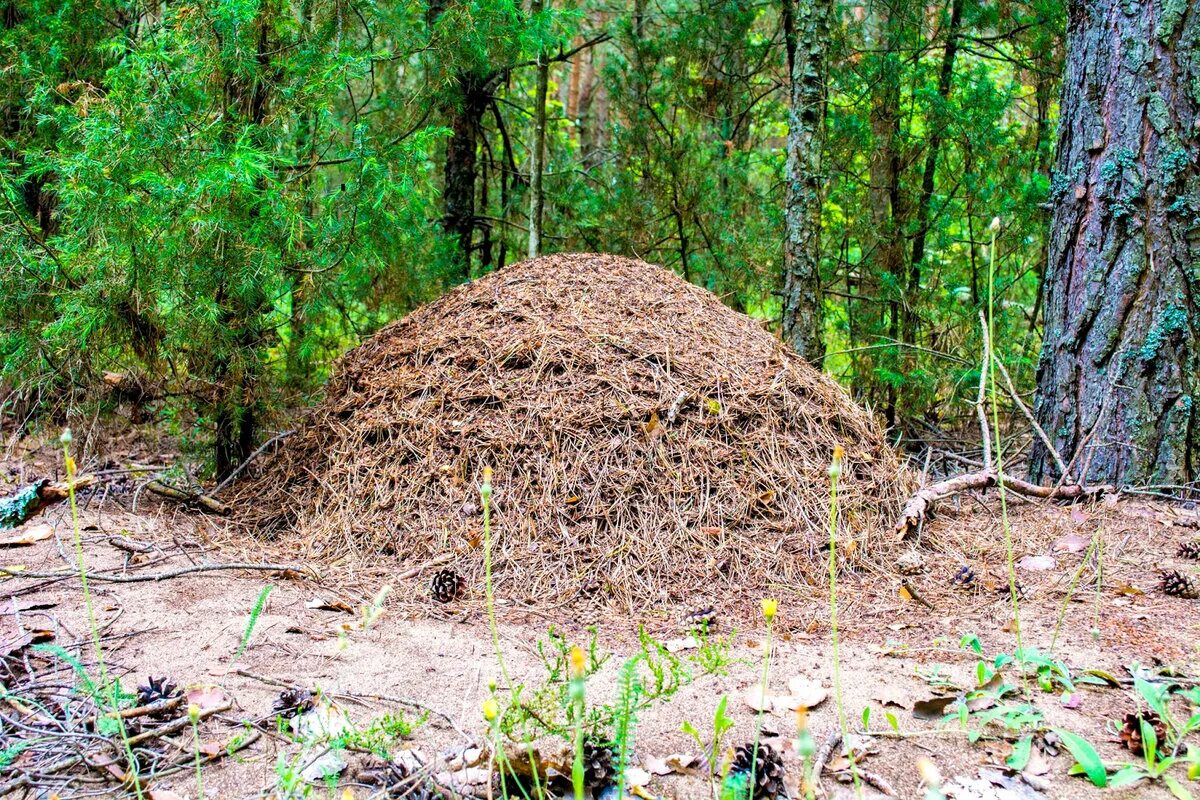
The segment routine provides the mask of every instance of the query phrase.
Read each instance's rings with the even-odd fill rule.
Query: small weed
[[[274,588],[272,584],[267,584],[260,591],[256,601],[247,620],[237,651],[231,663],[236,663],[244,653],[246,649],[271,592]]]

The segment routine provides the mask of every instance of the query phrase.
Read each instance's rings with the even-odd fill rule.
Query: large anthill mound
[[[476,586],[482,567],[482,521],[478,488],[485,465],[494,468],[493,559],[499,595],[559,602],[580,592],[600,591],[621,600],[691,601],[705,595],[816,581],[830,514],[828,465],[836,444],[847,448],[839,490],[841,536],[858,540],[846,553],[867,554],[894,517],[902,486],[897,461],[870,415],[854,405],[839,386],[796,356],[753,320],[724,306],[715,296],[661,268],[626,258],[589,254],[550,256],[515,265],[463,286],[386,328],[343,358],[324,399],[237,494],[256,528],[303,542],[310,556],[384,555],[407,567],[445,556]]]

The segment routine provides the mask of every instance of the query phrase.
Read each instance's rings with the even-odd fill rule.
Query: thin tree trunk
[[[544,204],[543,184],[547,95],[549,70],[544,49],[538,52],[538,63],[536,67],[536,85],[533,132],[530,161],[530,202],[528,252],[528,258],[535,258],[541,254]],[[578,89],[577,76],[580,70],[580,64],[574,64],[572,72],[572,95],[577,99]],[[543,12],[543,0],[535,0],[532,4],[532,16],[536,17]]]
[[[783,336],[799,354],[814,364],[820,364],[824,355],[824,325],[820,282],[821,180],[821,153],[826,103],[826,66],[824,53],[828,46],[832,3],[828,0],[783,0],[783,15],[789,82],[789,97],[784,259]]]
[[[1037,417],[1077,481],[1129,484],[1161,483],[1184,484],[1195,480],[1198,449],[1196,396],[1200,386],[1196,265],[1200,262],[1200,166],[1200,94],[1193,77],[1200,73],[1200,13],[1193,4],[1154,0],[1133,5],[1117,0],[1071,3],[1063,86],[1044,315],[1045,331],[1038,373]],[[1047,449],[1035,440],[1030,462],[1031,479],[1060,478]]]
[[[906,298],[902,338],[906,343],[915,344],[917,339],[917,308],[920,292],[921,267],[925,254],[929,225],[930,208],[935,188],[935,176],[946,120],[939,121],[935,119],[934,126],[930,134],[923,170],[921,188],[916,211],[917,225],[913,240],[911,261],[906,282]],[[960,0],[952,0],[945,44],[938,82],[938,96],[945,112],[945,106],[950,94],[964,2]]]

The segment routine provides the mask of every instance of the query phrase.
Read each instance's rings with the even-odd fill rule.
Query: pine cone
[[[180,689],[166,677],[156,678],[148,675],[147,684],[138,686],[137,693],[137,706],[141,707],[148,706],[161,701],[178,697],[181,693]],[[159,712],[156,716],[162,716],[163,712]]]
[[[957,571],[953,577],[951,583],[955,588],[967,590],[976,588],[975,582],[976,578],[974,570],[968,565],[962,565]]]
[[[1122,728],[1119,733],[1122,744],[1135,755],[1143,755],[1143,745],[1141,731],[1141,723],[1144,719],[1153,729],[1157,740],[1160,745],[1164,741],[1166,734],[1165,725],[1155,712],[1148,710],[1141,713],[1128,713],[1124,716]]]
[[[276,715],[285,718],[291,718],[309,712],[315,707],[316,697],[311,691],[300,688],[289,688],[282,691],[273,705],[273,710]]]
[[[465,593],[465,581],[455,570],[448,568],[439,571],[434,575],[431,586],[432,597],[439,602],[448,603],[457,599]]]
[[[715,630],[717,623],[717,615],[714,606],[709,606],[697,609],[685,615],[683,619],[683,628],[687,631],[694,631],[705,633]]]
[[[1200,599],[1200,581],[1176,570],[1162,570],[1161,575],[1161,589],[1165,595],[1186,599]]]
[[[384,797],[395,798],[405,798],[409,800],[433,800],[442,796],[438,793],[432,792],[428,786],[420,782],[419,776],[414,777],[408,767],[397,761],[375,762],[372,758],[372,764],[357,771],[356,780],[365,785],[378,788]]]
[[[1200,560],[1200,541],[1192,541],[1181,544],[1176,554],[1180,558],[1194,560]]]
[[[922,554],[915,550],[909,550],[902,554],[896,561],[894,566],[898,574],[905,576],[912,576],[924,573],[928,568]]]
[[[584,786],[592,791],[593,797],[615,782],[616,772],[614,761],[614,754],[611,748],[590,742],[585,740],[583,754],[584,776]]]
[[[753,772],[751,779],[753,800],[761,800],[765,798],[772,800],[784,789],[782,757],[769,744],[759,743],[756,757],[754,751],[754,743],[748,743],[737,748],[730,772],[750,774],[753,761]]]

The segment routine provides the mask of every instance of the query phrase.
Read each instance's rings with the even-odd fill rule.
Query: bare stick
[[[895,526],[898,539],[902,540],[915,531],[926,518],[937,501],[968,490],[981,490],[997,485],[998,476],[995,470],[984,470],[957,476],[922,488],[907,501]],[[1005,488],[1017,494],[1046,499],[1072,499],[1089,498],[1116,492],[1115,486],[1107,485],[1086,486],[1075,484],[1052,487],[1036,485],[1005,474],[1004,479]]]
[[[981,365],[976,408],[977,415],[981,430],[983,453],[984,468],[989,471],[993,468],[990,430],[985,409],[985,390],[991,356],[991,343],[985,317],[982,310],[979,314],[983,347],[983,355]]]
[[[1039,425],[1031,411],[1020,398],[1013,382],[1004,364],[998,358],[995,363],[1005,380],[1011,397],[1031,425],[1034,431],[1058,467],[1064,480],[1069,480],[1067,467],[1057,450],[1053,446],[1043,428]]]
[[[251,454],[213,489],[212,494],[216,494],[220,492],[236,479],[239,474],[256,458],[267,449],[285,438],[295,433],[295,430],[289,430],[280,433],[265,442]]]
[[[205,494],[180,489],[169,485],[157,480],[152,480],[145,484],[146,489],[156,494],[187,504],[197,505],[213,513],[222,515],[228,513],[229,507],[225,504]]]
[[[264,564],[236,562],[225,564],[196,565],[170,571],[140,575],[117,575],[101,573],[89,573],[86,578],[91,581],[121,583],[154,582],[196,573],[229,570],[248,570],[286,572],[300,574],[311,573],[311,568],[298,565],[268,563]],[[65,578],[78,576],[78,571],[34,572],[0,566],[0,576],[22,577],[42,579]]]

